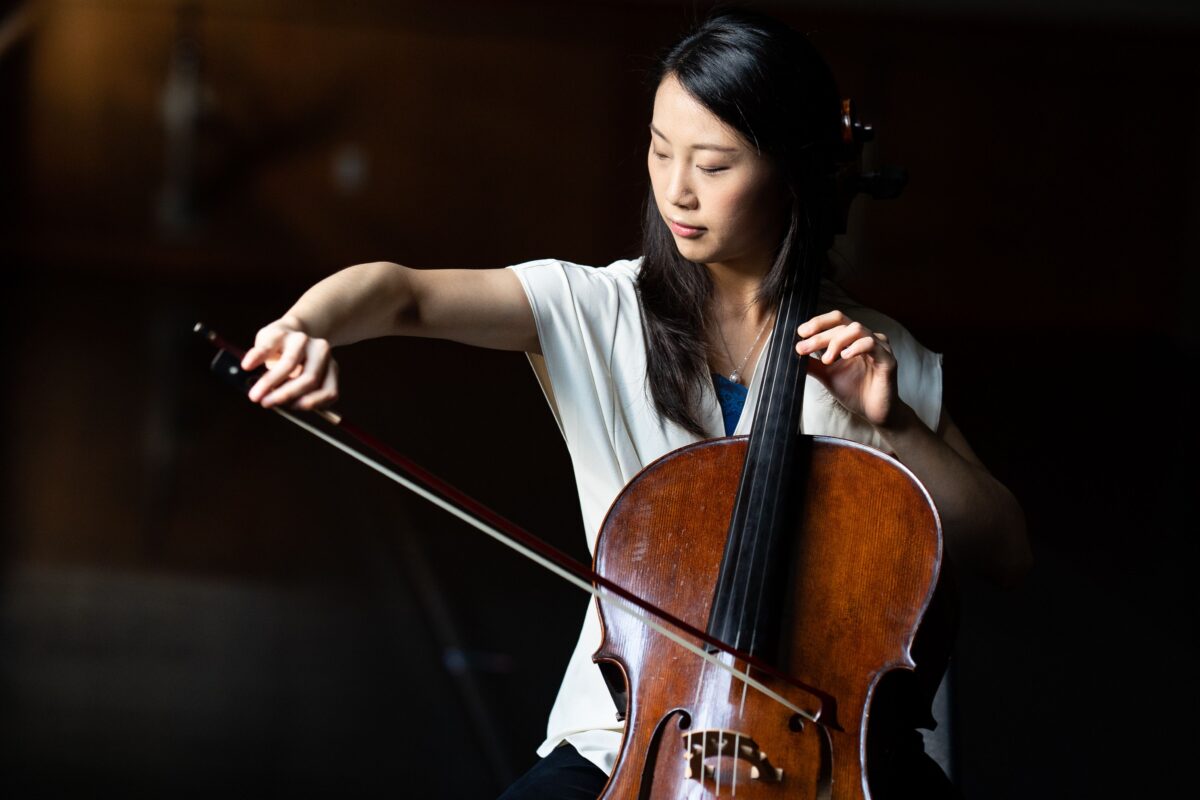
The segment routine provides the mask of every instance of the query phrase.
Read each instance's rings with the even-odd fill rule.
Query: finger
[[[798,335],[805,338],[810,337],[820,332],[850,322],[849,318],[840,310],[834,310],[824,314],[818,315],[801,324],[797,329]]]
[[[808,361],[807,368],[808,374],[819,380],[826,388],[830,388],[830,381],[828,373],[829,367],[823,363],[820,359],[813,358]]]
[[[844,357],[844,352],[853,344],[865,338],[873,342],[875,341],[870,331],[858,322],[851,322],[830,332],[830,338],[821,359],[824,363],[831,364],[839,358]]]
[[[871,336],[857,340],[844,350],[841,355],[842,360],[861,356],[870,360],[872,364],[885,369],[894,369],[897,362],[884,334],[875,333]]]
[[[828,348],[832,339],[836,334],[838,329],[817,332],[801,340],[796,346],[797,353],[801,355],[812,355],[817,354]]]
[[[886,334],[878,332],[874,333],[874,337],[879,343],[879,350],[887,353],[889,357],[895,358],[889,340]]]
[[[259,330],[255,338],[255,344],[246,353],[243,357],[241,364],[243,370],[251,370],[261,365],[269,355],[279,351],[284,337],[287,331],[274,323]]]
[[[267,407],[296,401],[320,387],[326,378],[330,361],[328,356],[329,348],[325,342],[309,340],[305,348],[307,356],[302,367],[298,365],[288,376],[288,380],[263,399],[263,406]]]
[[[860,356],[869,356],[874,357],[885,354],[880,343],[874,336],[860,338],[851,343],[840,352],[840,358],[844,360]]]
[[[297,407],[304,409],[313,409],[326,407],[335,403],[338,398],[338,383],[337,379],[338,369],[336,361],[331,361],[322,385],[318,390],[299,399],[296,403]]]
[[[317,378],[310,372],[306,372],[298,378],[290,380],[264,397],[262,403],[264,408],[288,404],[311,392],[319,386]]]
[[[252,346],[244,355],[241,361],[241,368],[245,371],[250,371],[262,364],[268,352],[266,349],[256,346]]]
[[[264,361],[265,366],[269,369],[276,367],[280,362],[280,356],[268,356]],[[296,365],[288,375],[288,379],[297,377],[302,373],[303,369],[302,365]]]
[[[260,402],[267,394],[287,380],[299,362],[300,355],[304,352],[305,345],[308,339],[307,335],[299,332],[289,332],[284,337],[282,350],[277,361],[275,361],[249,392],[250,399],[255,402]]]

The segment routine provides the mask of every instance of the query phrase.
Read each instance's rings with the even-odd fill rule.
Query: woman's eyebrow
[[[692,145],[691,149],[696,150],[712,150],[721,152],[732,153],[738,150],[734,147],[729,147],[712,144],[703,144],[698,144]],[[662,139],[665,143],[670,144],[666,136],[651,123],[649,127],[653,134]]]

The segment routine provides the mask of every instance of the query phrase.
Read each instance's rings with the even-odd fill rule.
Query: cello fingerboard
[[[798,273],[793,272],[785,282],[764,369],[764,381],[755,412],[746,460],[743,468],[706,632],[732,646],[777,664],[781,632],[787,621],[782,616],[788,587],[791,538],[803,493],[794,490],[805,477],[807,438],[799,434],[806,360],[795,355],[796,328],[815,314],[820,278],[819,261],[809,258]]]

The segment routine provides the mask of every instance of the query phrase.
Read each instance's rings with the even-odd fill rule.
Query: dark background
[[[6,795],[111,790],[189,797],[241,786],[255,792],[487,797],[531,761],[587,598],[275,417],[252,408],[207,374],[208,349],[188,332],[199,318],[243,343],[315,280],[347,264],[385,259],[417,266],[498,266],[544,256],[598,265],[636,253],[649,99],[641,80],[656,51],[679,35],[706,5],[687,2],[286,2],[274,0],[2,2],[0,11],[0,228],[3,460],[0,601],[0,787]],[[763,4],[809,33],[879,136],[871,160],[908,167],[912,180],[900,202],[858,202],[840,276],[851,293],[904,321],[927,346],[945,353],[947,404],[979,454],[1024,503],[1037,565],[1020,589],[1002,593],[966,577],[953,689],[954,773],[970,798],[1150,797],[1176,789],[1192,751],[1194,603],[1195,304],[1200,243],[1200,9],[1185,2],[871,2]],[[416,339],[358,344],[342,351],[344,414],[519,523],[585,558],[567,452],[523,356]]]

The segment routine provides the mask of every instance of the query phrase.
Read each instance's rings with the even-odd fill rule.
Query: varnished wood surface
[[[863,756],[871,693],[887,670],[913,668],[909,649],[936,582],[941,556],[940,527],[925,490],[896,462],[857,444],[821,437],[814,440],[811,479],[806,483],[805,515],[798,529],[790,609],[792,637],[785,647],[787,673],[834,696],[837,702],[837,719],[793,731],[792,712],[753,689],[743,693],[741,683],[621,613],[601,610],[605,637],[596,659],[617,663],[630,682],[630,706],[622,757],[606,792],[605,798],[698,796],[696,782],[684,777],[683,735],[687,730],[721,728],[752,738],[784,774],[783,785],[750,780],[744,764],[738,772],[738,797],[817,797],[821,775],[830,775],[834,798],[865,798]],[[616,500],[603,529],[596,556],[596,569],[693,625],[705,625],[747,440],[735,438],[701,443],[669,455],[642,472]],[[816,710],[813,698],[776,680],[765,683],[801,707]],[[647,763],[653,789],[645,796]],[[726,780],[733,761],[721,759]]]

